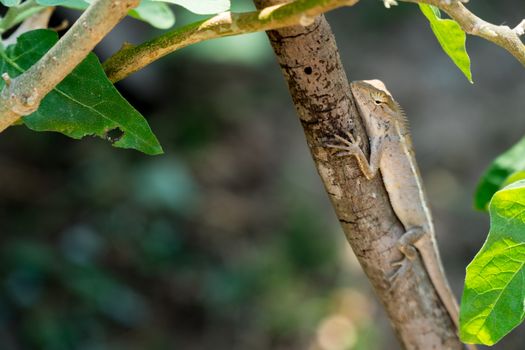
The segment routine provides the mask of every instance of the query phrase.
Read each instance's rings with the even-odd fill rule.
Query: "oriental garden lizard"
[[[458,330],[458,305],[446,279],[437,248],[434,229],[431,215],[416,161],[406,119],[402,110],[381,81],[377,80],[352,82],[351,91],[356,102],[370,142],[370,161],[365,155],[359,145],[360,141],[349,132],[343,137],[335,134],[338,144],[330,144],[326,146],[339,150],[338,156],[354,156],[364,176],[369,180],[380,173],[392,207],[396,215],[407,232],[398,240],[398,247],[405,256],[402,260],[394,263],[398,268],[390,280],[395,284],[411,266],[411,262],[418,257],[419,252],[429,277],[453,323]],[[468,349],[477,349],[472,345]]]

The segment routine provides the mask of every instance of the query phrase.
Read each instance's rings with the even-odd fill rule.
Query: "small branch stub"
[[[384,0],[384,4],[385,8],[389,9],[390,8],[393,6],[397,6],[398,4],[396,0]]]
[[[2,79],[3,79],[7,87],[9,87],[11,84],[11,79],[8,73],[6,72],[5,71],[2,75]]]
[[[39,106],[39,102],[38,97],[36,90],[28,96],[22,96],[18,99],[14,93],[10,95],[12,103],[12,110],[17,114],[21,116],[26,116],[36,112]]]
[[[525,34],[525,19],[521,21],[513,30],[516,34],[516,35],[521,36],[524,34]]]

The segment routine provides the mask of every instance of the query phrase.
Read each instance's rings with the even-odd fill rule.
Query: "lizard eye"
[[[376,105],[380,105],[383,101],[376,99],[375,98],[374,102]]]

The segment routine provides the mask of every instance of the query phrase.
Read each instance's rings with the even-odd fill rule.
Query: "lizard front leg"
[[[379,169],[379,163],[383,147],[383,138],[372,138],[370,141],[370,163],[367,159],[359,145],[360,139],[356,140],[350,132],[346,132],[347,139],[337,135],[334,137],[342,143],[340,144],[327,144],[326,146],[331,148],[343,150],[336,155],[343,156],[351,155],[355,157],[364,176],[369,180],[375,177]]]

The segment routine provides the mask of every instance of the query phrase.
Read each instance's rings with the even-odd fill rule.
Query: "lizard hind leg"
[[[392,265],[393,267],[397,267],[397,269],[389,279],[390,282],[393,286],[403,279],[403,277],[408,271],[412,266],[413,261],[418,258],[418,252],[414,244],[416,242],[424,235],[424,231],[419,227],[414,227],[409,230],[402,235],[397,242],[397,247],[401,252],[404,256],[401,260],[393,262]]]
[[[404,255],[404,257],[400,260],[392,262],[392,266],[397,268],[395,272],[389,277],[389,281],[393,286],[403,279],[403,277],[409,270],[412,266],[412,262],[416,259],[418,255],[417,251],[414,247],[410,246],[406,246],[401,250]]]

